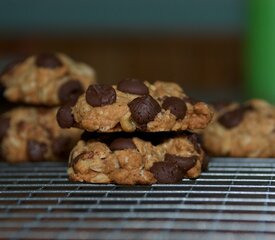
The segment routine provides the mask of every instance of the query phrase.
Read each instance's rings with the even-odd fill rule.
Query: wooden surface
[[[79,37],[61,38],[56,39],[52,38],[48,38],[31,37],[14,40],[0,39],[0,57],[3,59],[18,53],[29,53],[59,51],[66,53],[72,56],[76,59],[86,62],[94,67],[97,73],[98,81],[106,83],[113,83],[125,77],[135,77],[152,81],[158,80],[175,81],[182,85],[187,91],[207,96],[212,100],[211,94],[215,93],[222,96],[240,90],[242,82],[241,69],[241,40],[237,37],[202,37],[158,38],[101,38],[87,37],[83,38]]]

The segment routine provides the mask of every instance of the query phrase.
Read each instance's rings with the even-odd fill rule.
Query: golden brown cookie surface
[[[201,129],[205,128],[211,120],[212,116],[212,112],[205,102],[192,101],[176,83],[163,82],[159,81],[152,84],[135,79],[128,79],[120,82],[115,86],[104,85],[100,84],[90,85],[84,94],[80,96],[74,106],[61,108],[58,115],[58,121],[62,127],[69,127],[74,126],[91,132],[95,131],[102,132],[117,132],[121,131],[128,132],[140,131],[149,132],[172,131],[190,130]]]
[[[60,53],[53,54],[40,54],[26,57],[9,64],[1,74],[1,83],[5,88],[4,95],[10,102],[24,103],[38,105],[53,106],[62,104],[66,102],[76,100],[76,98],[84,92],[84,91],[90,84],[95,83],[95,74],[93,69],[86,64],[77,62],[65,55]]]
[[[184,134],[158,133],[154,137],[154,133],[151,133],[145,137],[140,134],[136,137],[133,135],[125,135],[119,136],[115,132],[112,137],[102,136],[98,139],[97,136],[90,140],[80,140],[70,153],[68,174],[71,181],[81,181],[93,183],[110,183],[134,185],[135,184],[172,183],[180,182],[184,178],[194,178],[198,177],[205,166],[205,155],[198,142],[194,134]]]
[[[203,144],[206,150],[211,154],[215,156],[251,157],[275,157],[275,151],[273,145],[275,142],[275,107],[263,100],[253,99],[244,103],[245,104],[232,103],[218,109],[215,117],[213,121],[203,132]]]
[[[55,119],[56,117],[57,108],[45,108],[23,107],[19,107],[3,114],[0,118],[0,126],[1,158],[9,162],[41,161],[54,161],[61,160],[66,161],[70,151],[75,144],[79,139],[82,131],[77,129],[61,129],[58,125]]]

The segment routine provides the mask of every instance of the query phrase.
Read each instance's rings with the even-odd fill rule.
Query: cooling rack
[[[275,159],[212,158],[207,172],[203,173],[198,180],[184,180],[179,184],[144,186],[119,186],[111,184],[104,185],[96,184],[74,183],[67,180],[66,163],[31,163],[15,165],[0,163],[0,239],[139,239],[201,239],[263,239],[274,239],[275,227]]]

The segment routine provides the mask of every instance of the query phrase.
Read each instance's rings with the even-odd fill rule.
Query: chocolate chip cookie
[[[99,134],[89,133],[80,140],[71,152],[69,159],[68,175],[70,180],[93,183],[111,183],[132,185],[137,184],[142,184],[165,183],[165,184],[181,182],[182,178],[197,178],[200,174],[202,170],[207,168],[207,160],[195,134],[185,133],[175,133],[163,132],[161,133],[127,133],[119,133]]]
[[[0,82],[5,88],[4,95],[9,101],[37,105],[53,106],[63,104],[71,101],[75,101],[78,96],[81,95],[90,84],[95,83],[95,74],[93,69],[86,64],[77,62],[65,55],[60,53],[53,54],[40,54],[32,56],[23,57],[9,64],[2,72],[0,76]]]
[[[211,155],[218,156],[247,157],[275,157],[275,149],[273,145],[275,142],[275,107],[263,100],[253,99],[242,104],[236,103],[226,104],[218,107],[214,106],[216,109],[216,115],[212,123],[203,131],[202,138],[204,147]]]
[[[56,116],[57,108],[22,107],[18,107],[0,116],[0,136],[1,148],[0,146],[1,159],[11,162],[40,161],[46,161],[67,160],[71,149],[80,138],[82,131],[78,129],[61,129],[56,122]]]
[[[125,79],[113,86],[101,84],[94,84],[89,86],[85,93],[80,96],[74,105],[66,105],[60,108],[56,118],[62,128],[77,127],[91,132],[95,131],[100,132],[117,132],[121,131],[128,132],[140,131],[147,132],[172,131],[190,130],[201,129],[205,128],[211,120],[213,113],[205,102],[195,101],[186,95],[180,86],[175,83],[158,81],[152,84],[136,79]]]

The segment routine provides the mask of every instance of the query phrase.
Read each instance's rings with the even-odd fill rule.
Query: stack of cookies
[[[8,101],[18,104],[14,109],[4,113],[0,116],[0,123],[1,159],[11,162],[40,161],[53,160],[66,160],[71,149],[79,139],[82,131],[78,129],[61,129],[56,122],[56,114],[59,106],[66,103],[74,103],[79,95],[81,95],[88,86],[95,82],[95,74],[93,70],[85,64],[76,62],[64,54],[57,53],[55,54],[41,54],[24,57],[9,64],[2,72],[0,76],[0,82],[4,89],[4,96]]]
[[[136,79],[124,79],[116,85],[93,84],[88,87],[85,93],[81,95],[75,103],[62,106],[57,112],[57,120],[60,126],[64,128],[74,127],[85,130],[81,140],[75,146],[71,152],[69,159],[68,174],[70,179],[74,181],[83,181],[93,183],[139,184],[168,183],[178,183],[184,178],[195,178],[199,176],[202,170],[207,168],[207,160],[196,135],[193,131],[205,128],[211,120],[213,113],[207,104],[192,99],[186,95],[180,86],[175,83],[158,81],[152,84]]]

